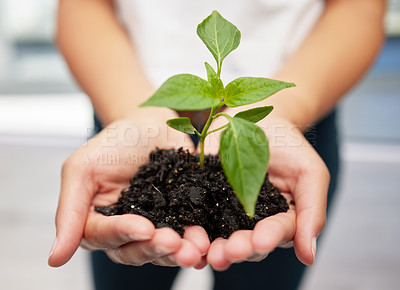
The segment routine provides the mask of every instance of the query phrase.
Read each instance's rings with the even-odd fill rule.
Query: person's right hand
[[[183,134],[171,129],[167,129],[165,119],[177,117],[155,109],[144,109],[134,118],[112,123],[86,144],[80,148],[69,157],[63,165],[61,190],[56,217],[56,240],[52,248],[48,262],[50,266],[57,267],[63,265],[69,260],[80,245],[89,250],[103,250],[114,262],[130,265],[141,265],[145,263],[151,263],[166,266],[191,266],[199,268],[206,266],[205,257],[210,243],[204,228],[197,226],[191,226],[186,229],[183,239],[170,228],[155,229],[151,221],[141,216],[132,214],[113,216],[104,216],[94,211],[94,205],[102,206],[116,202],[122,189],[127,186],[139,167],[146,162],[149,152],[157,146],[162,147],[185,147],[193,151],[193,146],[189,138]]]

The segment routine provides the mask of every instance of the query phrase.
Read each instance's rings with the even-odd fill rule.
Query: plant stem
[[[205,163],[204,146],[204,142],[205,138],[201,137],[200,138],[200,167],[203,168],[205,167]]]
[[[218,106],[211,108],[210,114],[206,123],[201,133],[200,138],[200,164],[201,168],[204,168],[205,159],[204,148],[204,141],[207,135],[207,132],[210,127],[210,126],[212,122],[214,114],[215,116],[216,111],[218,108]]]
[[[230,116],[226,114],[221,112],[222,113],[215,114],[215,112],[222,106],[217,106],[213,108],[212,107],[209,118],[200,136],[200,164],[201,168],[204,168],[204,141],[207,135],[222,129],[226,128],[229,124],[229,123],[222,126],[209,132],[207,132],[210,126],[212,121],[215,117],[222,116],[227,117],[228,121],[232,118]]]
[[[216,118],[222,116],[223,116],[229,120],[233,118],[231,117],[225,113],[221,112],[217,114],[213,117]]]
[[[207,133],[207,135],[208,135],[215,132],[225,128],[229,125],[229,124],[229,123],[222,126]]]

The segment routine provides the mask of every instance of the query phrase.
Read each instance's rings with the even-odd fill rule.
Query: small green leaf
[[[256,123],[263,119],[273,110],[273,106],[263,106],[265,107],[260,107],[254,108],[244,111],[238,113],[233,117],[235,118],[239,118],[244,119],[253,123]]]
[[[213,95],[213,92],[209,83],[201,78],[190,74],[179,74],[181,75],[176,75],[170,78],[165,82],[161,86],[152,97],[140,106],[152,106],[167,107],[176,110],[202,110],[214,107],[220,103],[219,99]]]
[[[191,123],[190,119],[186,117],[180,117],[182,118],[177,118],[168,120],[167,123],[172,128],[187,134],[195,134],[196,129],[195,129]]]
[[[295,86],[293,83],[288,83],[281,81],[274,80],[265,78],[245,77],[241,77],[234,80],[227,85],[225,89],[225,104],[229,107],[235,107],[253,103],[260,101],[283,89]]]
[[[224,91],[224,87],[222,82],[220,78],[219,78],[217,74],[211,66],[206,62],[205,63],[205,64],[207,72],[208,81],[210,84],[215,96],[219,98],[218,99],[222,100]]]
[[[206,61],[205,64],[205,66],[206,68],[208,81],[211,82],[213,80],[218,78],[217,74],[210,64],[209,65]]]
[[[237,48],[240,42],[241,34],[237,27],[227,20],[220,15],[217,11],[213,11],[211,15],[206,18],[203,22],[198,25],[197,30],[197,34],[207,47],[214,57],[217,63],[218,70],[218,74],[220,74],[220,70],[224,59],[230,52]]]
[[[220,150],[219,152],[223,169],[228,180],[243,206],[247,214],[252,218],[255,213],[255,207],[259,193],[265,178],[268,166],[269,156],[268,142],[263,130],[251,122],[240,118],[230,118],[228,128],[222,132],[220,140]]]

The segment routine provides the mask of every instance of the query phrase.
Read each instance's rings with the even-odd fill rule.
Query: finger
[[[288,213],[294,213],[294,218],[296,218],[295,204],[293,198],[294,197],[290,194],[289,194],[282,192],[281,194],[285,197],[289,206],[289,209],[292,211]],[[278,245],[279,248],[291,248],[294,246],[293,239],[295,237],[292,237],[292,239],[284,241],[281,241]]]
[[[153,223],[149,220],[142,216],[133,214],[129,214],[114,216],[105,216],[95,212],[92,210],[88,217],[84,233],[84,241],[81,245],[90,250],[106,249],[115,248],[130,242],[139,241],[150,240],[155,233],[155,229]]]
[[[295,190],[295,196],[297,218],[296,233],[294,240],[294,246],[296,254],[300,261],[307,265],[313,264],[316,252],[316,240],[318,236],[322,231],[325,225],[326,219],[326,206],[327,194],[330,177],[325,165],[322,163],[318,169],[317,168],[306,170],[300,178]]]
[[[62,172],[62,181],[59,202],[56,217],[56,239],[51,250],[49,257],[48,264],[53,267],[58,267],[68,262],[79,246],[82,238],[86,219],[88,214],[89,208],[95,189],[89,173],[90,169],[83,167],[79,161],[70,160],[65,161]]]
[[[207,260],[211,267],[216,270],[218,271],[222,271],[227,269],[231,265],[230,261],[226,259],[224,251],[225,245],[227,240],[222,238],[218,238],[211,243],[207,256]]]
[[[173,254],[182,246],[183,239],[175,231],[170,228],[161,228],[155,230],[155,233],[153,237],[150,241],[132,242],[107,252],[108,256],[115,262],[128,265],[140,266],[146,263],[152,262],[159,258]]]
[[[159,266],[168,267],[172,267],[179,266],[179,264],[173,256],[172,254],[164,256],[157,258],[151,262],[153,264]]]
[[[202,255],[200,262],[196,265],[193,267],[198,270],[202,269],[208,265],[207,258],[207,256],[205,255],[203,257]]]
[[[290,210],[284,213],[280,213],[266,218],[258,222],[255,227],[253,231],[252,240],[254,247],[255,252],[261,254],[267,254],[271,252],[278,246],[282,243],[286,243],[291,240],[292,240],[295,234],[296,226],[296,218],[294,210]]]
[[[201,255],[205,255],[208,251],[210,245],[210,241],[209,240],[208,235],[204,228],[200,226],[188,226],[185,230],[183,238],[189,241],[194,245],[196,246],[199,251]]]
[[[291,241],[286,242],[282,242],[277,246],[280,248],[287,248],[285,249],[289,248],[292,248],[294,245],[293,240]]]
[[[254,252],[253,255],[245,259],[245,261],[252,262],[259,262],[266,258],[267,257],[269,253],[260,253]]]
[[[183,239],[182,241],[182,245],[179,249],[173,256],[179,265],[185,267],[191,267],[197,265],[201,260],[201,256],[200,252],[197,247],[190,242],[190,241]]]
[[[254,251],[253,247],[252,238],[252,231],[248,230],[238,230],[231,235],[225,244],[225,248],[224,252],[227,259],[232,262],[237,262],[242,261],[252,256]]]
[[[193,267],[200,263],[202,258],[197,248],[190,242],[186,240],[182,240],[182,246],[178,249],[176,253],[168,255],[155,259],[152,263],[156,265],[165,266],[174,266],[189,267]]]

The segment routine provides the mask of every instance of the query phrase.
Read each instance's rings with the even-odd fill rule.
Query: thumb
[[[94,191],[93,184],[90,179],[89,166],[85,166],[79,161],[74,161],[70,158],[63,164],[62,175],[61,189],[56,217],[56,238],[49,255],[48,264],[53,267],[58,267],[63,265],[68,262],[80,245],[83,235],[86,220]]]
[[[308,174],[301,177],[296,187],[296,193],[295,197],[297,216],[296,226],[297,228],[294,240],[294,246],[296,254],[300,261],[307,265],[310,265],[314,263],[316,252],[316,241],[318,236],[322,231],[325,225],[326,219],[326,200],[330,177],[327,169],[321,166],[318,170],[313,171],[313,174]]]

